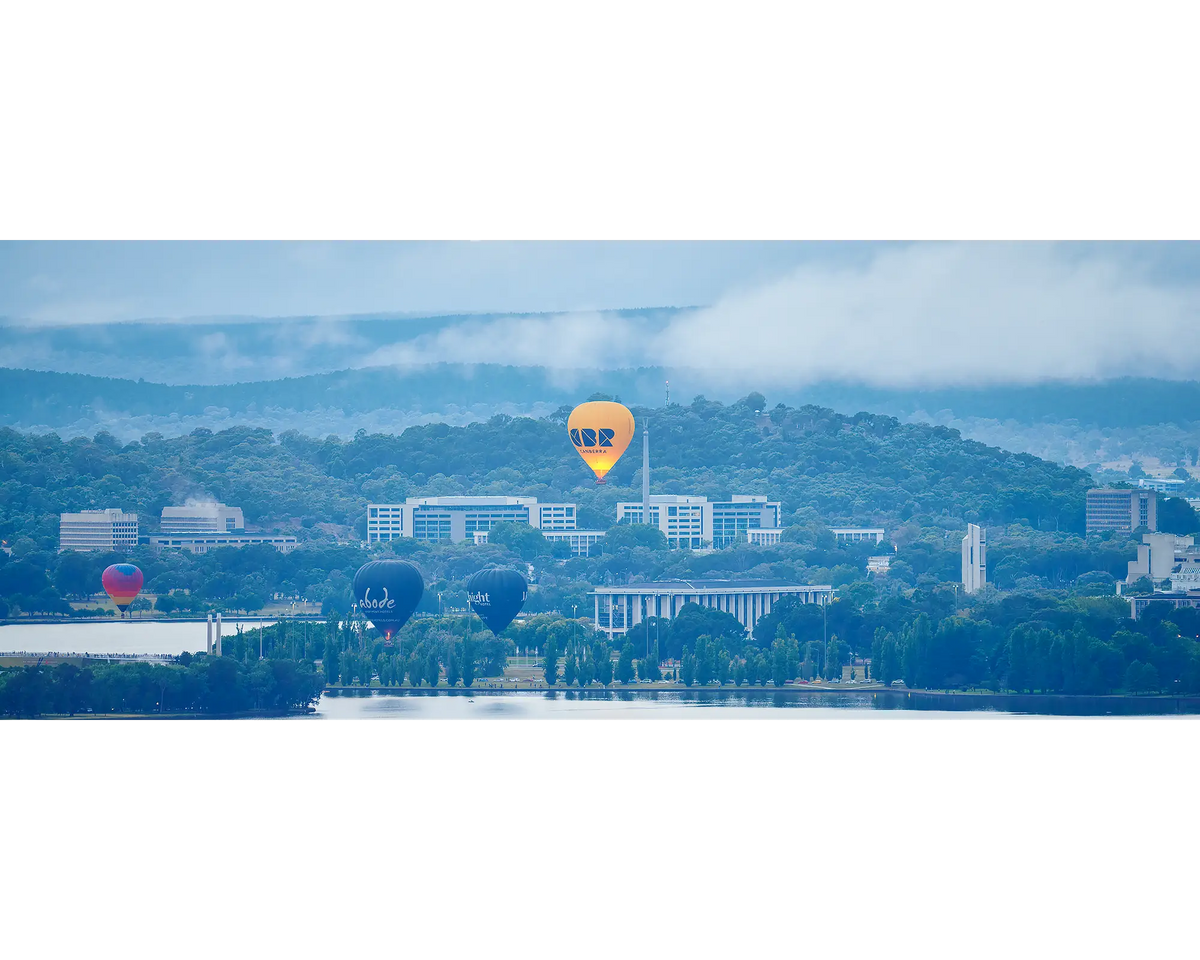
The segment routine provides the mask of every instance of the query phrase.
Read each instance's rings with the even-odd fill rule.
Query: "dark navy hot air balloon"
[[[423,579],[418,569],[407,561],[396,559],[373,560],[360,567],[355,576],[353,586],[360,610],[374,626],[383,633],[386,641],[408,621],[421,599],[424,588]]]
[[[525,579],[514,570],[493,568],[478,572],[468,582],[468,598],[470,605],[492,632],[497,635],[507,627],[521,609],[527,596],[527,585]]]

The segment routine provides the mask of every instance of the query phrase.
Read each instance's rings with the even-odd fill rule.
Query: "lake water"
[[[474,692],[339,694],[323,694],[313,718],[338,719],[666,719],[693,718],[730,719],[734,718],[787,719],[841,716],[882,716],[869,693],[810,695],[783,694],[744,690],[740,692],[730,691],[573,691],[498,693]],[[1009,716],[1013,714],[980,714],[980,716]]]
[[[121,654],[166,654],[177,655],[185,651],[194,653],[206,650],[207,626],[206,622],[180,622],[130,619],[98,622],[8,624],[0,626],[0,652]],[[236,630],[240,623],[245,631],[269,623],[223,620],[222,633],[226,641]]]

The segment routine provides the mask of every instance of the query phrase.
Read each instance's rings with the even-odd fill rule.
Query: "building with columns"
[[[750,634],[760,617],[770,612],[774,604],[784,597],[796,596],[804,603],[828,603],[832,595],[832,586],[803,585],[781,580],[675,580],[634,583],[620,586],[598,587],[594,592],[594,625],[611,639],[619,636],[648,617],[674,618],[688,602],[717,609],[735,616]]]

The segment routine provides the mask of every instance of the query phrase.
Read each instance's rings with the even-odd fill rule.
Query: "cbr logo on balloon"
[[[602,428],[597,430],[584,428],[582,429],[573,429],[569,431],[572,442],[576,447],[597,449],[603,447],[612,448],[615,430]]]

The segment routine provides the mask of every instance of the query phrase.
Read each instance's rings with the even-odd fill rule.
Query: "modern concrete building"
[[[968,531],[962,542],[962,582],[966,593],[971,594],[983,588],[986,583],[986,531],[975,524],[968,524]]]
[[[890,569],[891,555],[881,555],[869,557],[867,561],[867,572],[882,576],[887,575]]]
[[[573,556],[589,556],[606,535],[606,531],[595,531],[573,530],[562,531],[554,530],[543,530],[543,536],[551,544],[562,542],[567,543]],[[472,535],[475,544],[486,544],[489,540],[489,531],[476,530]]]
[[[153,536],[149,538],[151,547],[157,552],[169,549],[181,549],[196,554],[202,554],[214,549],[223,548],[239,548],[251,545],[265,544],[273,547],[283,553],[289,552],[297,547],[297,538],[292,535],[244,534],[208,534],[186,535],[166,537],[162,536]]]
[[[1162,580],[1168,578],[1174,570],[1179,557],[1189,548],[1194,547],[1194,542],[1191,536],[1182,537],[1172,534],[1149,533],[1142,536],[1142,544],[1137,549],[1137,559],[1128,562],[1126,583],[1132,583],[1142,577],[1149,577],[1154,580]]]
[[[1142,489],[1154,490],[1159,493],[1168,494],[1176,493],[1186,482],[1178,478],[1166,478],[1142,477],[1137,480],[1137,488]]]
[[[577,529],[576,519],[577,509],[575,503],[540,503],[533,497],[474,496],[451,496],[423,498],[409,497],[404,504],[367,504],[367,543],[386,542],[406,537],[430,541],[446,540],[460,542],[472,537],[478,531],[488,532],[498,522],[526,523],[543,531],[573,531]]]
[[[1168,606],[1174,609],[1200,607],[1200,595],[1194,596],[1160,594],[1148,597],[1133,597],[1129,598],[1131,614],[1131,619],[1137,620],[1147,607],[1153,604]]]
[[[241,508],[228,506],[222,503],[210,502],[164,507],[160,519],[160,531],[163,536],[178,536],[215,533],[228,533],[238,530],[244,530],[244,520]]]
[[[760,617],[770,612],[774,603],[787,596],[796,596],[804,603],[827,603],[832,595],[832,587],[797,584],[781,580],[677,580],[634,583],[620,586],[598,587],[594,592],[594,622],[596,629],[603,630],[610,639],[621,635],[647,617],[674,618],[688,602],[724,611],[736,617],[750,633]]]
[[[718,548],[738,542],[748,542],[748,530],[776,530],[780,529],[781,505],[760,495],[733,495],[729,501],[709,501],[706,496],[684,495],[650,495],[649,500],[650,524],[659,528],[667,539],[670,548],[700,549],[708,545]],[[639,502],[618,502],[616,515],[617,523],[640,524],[644,522],[644,504]]]
[[[76,513],[60,513],[60,538],[59,551],[69,550],[84,551],[98,550],[113,551],[125,551],[136,547],[138,540],[138,516],[114,507],[102,510],[87,510]]]
[[[1086,497],[1086,534],[1110,531],[1129,533],[1143,527],[1150,532],[1156,531],[1156,506],[1157,494],[1154,490],[1136,489],[1097,488],[1088,491]]]
[[[778,528],[752,528],[745,531],[746,539],[749,544],[764,546],[777,544],[781,542],[782,530]]]
[[[877,544],[883,541],[885,534],[885,528],[831,528],[831,532],[837,542],[852,542],[873,541]]]

